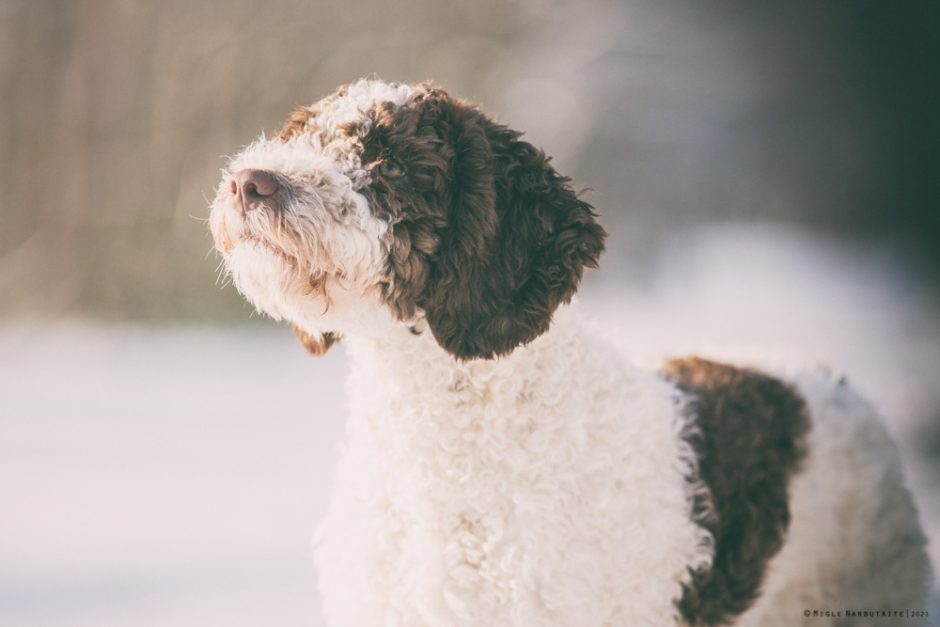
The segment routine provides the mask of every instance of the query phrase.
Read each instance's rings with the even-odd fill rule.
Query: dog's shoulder
[[[678,604],[684,618],[692,625],[720,624],[746,610],[758,596],[768,561],[781,549],[790,519],[788,485],[805,455],[805,437],[810,426],[805,402],[793,387],[779,379],[754,369],[738,367],[694,357],[666,360],[659,373],[675,385],[687,398],[686,408],[695,424],[686,437],[697,458],[700,477],[709,490],[695,503],[701,522],[715,537],[715,556],[710,569],[694,572]]]

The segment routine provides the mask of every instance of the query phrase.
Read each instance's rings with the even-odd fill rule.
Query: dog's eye
[[[378,165],[379,172],[385,177],[391,179],[399,178],[404,175],[405,171],[403,167],[396,161],[391,159],[383,159]]]

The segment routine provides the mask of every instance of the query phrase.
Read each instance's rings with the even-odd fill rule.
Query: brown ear
[[[489,358],[507,353],[547,331],[556,307],[570,300],[580,282],[585,267],[596,267],[606,235],[590,205],[577,197],[567,178],[557,174],[542,151],[519,139],[521,134],[492,122],[478,110],[462,102],[445,99],[438,124],[448,130],[454,151],[446,225],[438,252],[429,259],[429,278],[421,302],[430,328],[439,344],[458,358]]]
[[[324,356],[330,347],[340,339],[340,335],[332,332],[327,332],[321,335],[316,335],[310,334],[293,324],[292,329],[308,353],[314,356]]]

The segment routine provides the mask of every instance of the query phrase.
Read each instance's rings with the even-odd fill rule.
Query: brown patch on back
[[[292,329],[308,353],[314,356],[322,356],[328,351],[330,347],[340,339],[340,335],[332,332],[328,332],[321,335],[316,335],[310,334],[293,324]]]
[[[699,459],[700,476],[711,492],[710,503],[707,497],[696,503],[697,514],[709,512],[701,523],[714,535],[716,551],[711,569],[692,572],[692,579],[677,604],[685,621],[697,626],[726,624],[748,608],[758,596],[767,564],[782,546],[789,523],[788,482],[798,469],[805,452],[804,439],[810,425],[802,398],[785,383],[756,371],[691,357],[668,360],[660,373],[690,397],[690,411],[694,413],[699,431],[688,439]]]

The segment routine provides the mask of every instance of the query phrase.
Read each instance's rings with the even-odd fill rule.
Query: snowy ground
[[[306,357],[288,330],[275,326],[213,329],[116,327],[74,322],[18,323],[0,328],[0,625],[18,627],[319,626],[309,535],[323,510],[342,432],[344,354],[337,349],[321,360]],[[620,328],[639,354],[704,347],[755,348],[817,356],[841,368],[883,410],[900,442],[931,538],[934,561],[940,561],[940,464],[914,446],[940,414],[936,375],[940,370],[940,336],[935,304],[885,262],[870,259],[865,251],[780,229],[734,227],[693,232],[667,242],[639,288],[594,281],[586,287],[581,306]]]

